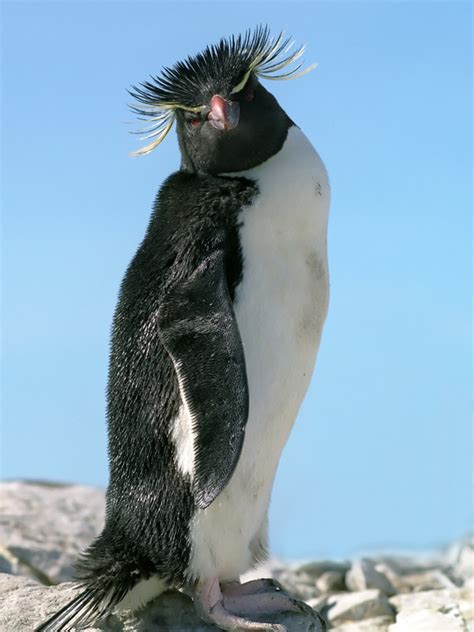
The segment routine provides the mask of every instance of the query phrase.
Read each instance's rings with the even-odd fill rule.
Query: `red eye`
[[[201,121],[201,119],[197,117],[195,118],[190,119],[190,124],[195,127],[199,125]]]

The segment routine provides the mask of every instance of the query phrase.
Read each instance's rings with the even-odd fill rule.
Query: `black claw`
[[[269,578],[264,580],[265,583],[268,588],[272,589],[279,592],[284,590],[281,584],[276,580],[272,578]]]

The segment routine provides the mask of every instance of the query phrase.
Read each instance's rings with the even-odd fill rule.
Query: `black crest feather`
[[[314,64],[302,70],[302,63],[296,63],[304,53],[305,45],[289,52],[295,43],[289,38],[285,38],[282,31],[276,38],[271,38],[269,27],[260,25],[253,32],[249,29],[243,34],[222,39],[216,44],[208,46],[200,53],[163,69],[161,75],[151,76],[150,80],[132,88],[129,92],[138,103],[130,107],[140,118],[151,122],[150,127],[140,132],[149,132],[142,140],[152,140],[147,145],[134,153],[138,155],[149,153],[159,145],[173,126],[176,108],[197,112],[204,108],[209,99],[216,93],[230,94],[243,87],[251,73],[263,79],[292,79],[300,76],[315,68]],[[279,74],[282,69],[287,70]]]

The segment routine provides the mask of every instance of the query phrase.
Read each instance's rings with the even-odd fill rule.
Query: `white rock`
[[[345,621],[355,621],[382,616],[386,616],[393,617],[393,610],[388,601],[387,597],[378,590],[366,590],[361,592],[343,593],[333,595],[328,598],[326,608],[322,610],[327,619],[333,624]]]
[[[72,565],[79,554],[101,530],[104,518],[104,491],[92,487],[19,482],[0,483],[0,549],[1,569],[14,574],[28,574],[45,583],[53,583],[70,579],[72,575]]]
[[[402,612],[397,616],[395,625],[390,625],[387,632],[466,632],[466,625],[458,607],[454,605],[444,611],[424,609],[416,611]]]
[[[466,581],[464,583],[463,588],[473,591],[474,591],[474,577],[473,577],[466,579]]]
[[[361,591],[369,589],[377,589],[389,596],[396,594],[397,591],[388,577],[377,569],[376,565],[371,559],[361,559],[354,562],[351,568],[346,575],[346,584],[348,588],[353,591]]]
[[[423,630],[430,630],[429,625],[442,625],[443,619],[447,632],[454,630],[465,630],[467,623],[470,627],[474,620],[474,592],[465,588],[451,590],[434,590],[397,595],[390,599],[390,603],[394,606],[397,612],[396,623],[401,625],[390,632],[402,632],[416,621],[412,616],[422,612],[425,618],[427,627],[419,628]],[[443,627],[433,628],[433,632],[442,631]],[[456,625],[464,626],[456,629]]]
[[[438,610],[459,602],[462,597],[462,593],[460,589],[454,590],[432,590],[421,592],[414,592],[405,594],[401,594],[391,597],[389,601],[394,607],[397,612],[406,612],[417,611],[423,609],[427,609]]]
[[[465,586],[460,589],[459,593],[459,597],[457,602],[459,606],[461,612],[468,627],[474,627],[474,587],[467,587]]]

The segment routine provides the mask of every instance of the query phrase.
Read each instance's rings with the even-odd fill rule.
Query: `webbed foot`
[[[202,618],[215,624],[223,630],[235,632],[239,630],[251,630],[265,632],[287,632],[286,626],[278,623],[266,622],[265,617],[272,619],[275,614],[291,612],[306,615],[313,619],[318,630],[325,630],[324,622],[312,608],[284,592],[279,583],[271,579],[263,579],[251,581],[244,584],[236,582],[220,584],[218,578],[213,578],[200,583],[194,593],[194,599],[198,612]]]
[[[239,630],[250,630],[264,632],[288,632],[285,626],[278,624],[254,621],[249,617],[251,613],[243,612],[241,606],[245,607],[245,603],[239,603],[243,599],[252,599],[258,595],[254,594],[242,594],[237,596],[225,598],[221,590],[219,582],[217,578],[212,578],[201,583],[194,595],[196,607],[201,617],[206,620],[213,623],[222,629],[231,632],[235,632]],[[241,584],[232,584],[233,589]],[[262,609],[257,614],[262,614]]]

